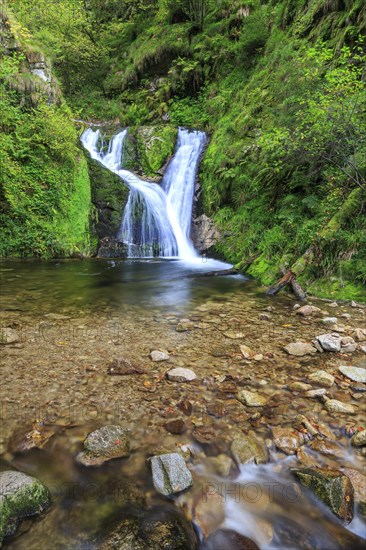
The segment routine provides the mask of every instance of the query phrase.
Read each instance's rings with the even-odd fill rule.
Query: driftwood
[[[279,291],[287,285],[290,284],[290,285],[295,296],[301,301],[305,299],[306,294],[297,281],[294,273],[289,269],[273,286],[268,289],[267,294],[272,296],[276,295]]]
[[[232,268],[229,269],[216,271],[214,271],[206,272],[201,275],[206,276],[224,276],[229,275],[238,274],[238,272],[236,269]]]

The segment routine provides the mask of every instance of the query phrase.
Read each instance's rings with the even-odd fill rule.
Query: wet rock
[[[259,319],[265,321],[269,321],[271,318],[271,316],[267,314],[262,313],[262,314],[259,315]]]
[[[351,522],[353,518],[354,490],[352,484],[348,476],[337,470],[331,470],[310,468],[304,469],[292,469],[292,473],[298,478],[301,484],[308,488],[325,504],[331,509],[333,513],[339,517],[347,523]]]
[[[146,372],[144,368],[138,365],[133,364],[129,359],[122,358],[118,358],[113,361],[109,366],[107,372],[110,375],[125,375],[138,374],[142,374]]]
[[[185,399],[178,403],[177,408],[187,416],[189,416],[192,414],[193,408],[192,404],[189,400]]]
[[[288,388],[292,391],[305,391],[313,389],[311,388],[313,387],[309,384],[304,383],[300,381],[295,381],[288,384]]]
[[[333,456],[341,458],[344,456],[344,450],[336,442],[325,440],[316,439],[309,443],[309,447],[313,450],[322,454],[327,455]]]
[[[241,353],[245,359],[250,359],[256,354],[248,346],[244,345],[240,345],[240,349]]]
[[[130,455],[130,446],[128,434],[128,431],[120,426],[111,425],[107,425],[89,434],[84,442],[84,451],[78,454],[76,458],[77,462],[86,466],[98,466],[111,459],[126,457]]]
[[[356,328],[353,332],[352,334],[354,338],[357,342],[362,342],[366,340],[366,329]]]
[[[218,550],[222,549],[235,550],[259,550],[259,548],[255,542],[247,537],[236,532],[230,529],[220,529],[209,535],[209,536],[204,542],[202,550]]]
[[[166,361],[170,359],[170,358],[168,354],[158,350],[155,350],[150,353],[151,360],[155,362]]]
[[[172,381],[179,382],[189,382],[195,380],[197,377],[195,373],[192,370],[180,367],[170,370],[167,374],[167,378]]]
[[[244,336],[243,332],[239,331],[227,331],[223,333],[225,337],[229,338],[230,339],[240,339],[244,337]]]
[[[329,325],[333,325],[337,324],[338,320],[337,317],[326,317],[321,320],[321,322],[324,324]]]
[[[180,435],[178,434],[183,434],[187,429],[185,422],[181,419],[177,419],[166,422],[163,426],[169,433]]]
[[[25,517],[37,515],[49,507],[50,503],[50,494],[46,486],[35,478],[20,472],[14,471],[4,471],[0,473],[0,544],[4,537],[12,535],[16,532],[20,521]]]
[[[309,376],[308,378],[311,383],[313,383],[326,387],[331,387],[334,383],[334,376],[330,374],[323,370],[319,370],[314,373],[310,375]]]
[[[341,344],[339,335],[333,334],[324,334],[316,337],[322,348],[326,351],[335,352],[339,352],[341,348]]]
[[[200,493],[188,503],[188,514],[204,537],[206,537],[220,525],[225,519],[225,495],[220,493],[221,486],[215,483],[205,483],[201,488]]]
[[[265,406],[268,400],[269,399],[256,392],[253,392],[245,390],[241,390],[237,395],[237,399],[245,405],[249,407],[260,407]]]
[[[264,357],[263,354],[255,354],[253,358],[256,361],[262,361]]]
[[[325,402],[325,407],[328,411],[329,412],[336,413],[351,414],[355,414],[356,412],[355,408],[353,405],[344,403],[340,401],[334,399],[330,399]]]
[[[357,349],[357,344],[348,343],[341,346],[341,353],[346,354],[355,352]]]
[[[175,332],[185,332],[190,331],[194,329],[194,323],[191,321],[182,321],[178,323],[175,330],[177,331]]]
[[[268,451],[263,442],[258,439],[253,431],[251,431],[247,434],[243,434],[237,437],[232,441],[231,448],[231,452],[235,460],[238,465],[248,463],[265,464],[269,458]]]
[[[183,457],[177,453],[170,453],[152,457],[149,461],[151,465],[153,483],[156,491],[164,495],[170,495],[178,493],[190,487],[193,483],[192,476],[186,465]]]
[[[132,512],[118,521],[104,540],[98,547],[102,550],[156,550],[160,549],[169,550],[196,550],[198,546],[197,538],[191,524],[184,516],[177,507],[164,505],[165,506],[156,506],[147,511]]]
[[[289,355],[300,356],[301,356],[318,353],[315,347],[311,344],[300,342],[293,342],[295,343],[291,343],[284,347],[284,349]]]
[[[305,397],[312,398],[321,396],[325,395],[327,390],[324,388],[316,388],[318,389],[314,389],[306,391],[304,394]]]
[[[354,435],[351,439],[351,445],[358,447],[365,446],[366,444],[366,432],[365,428]]]
[[[15,330],[11,328],[4,328],[0,329],[0,345],[7,345],[16,343],[20,342],[20,337],[19,333]]]
[[[305,317],[310,316],[321,311],[319,308],[309,305],[304,305],[296,310],[296,314],[297,314],[301,315]]]
[[[217,438],[217,431],[211,426],[195,426],[192,432],[192,437],[198,442],[202,444],[210,444],[214,442]]]
[[[355,367],[349,366],[339,366],[339,371],[345,376],[353,381],[362,383],[366,383],[366,368]]]
[[[232,471],[236,468],[232,459],[228,455],[224,454],[220,454],[215,457],[209,457],[208,460],[216,474],[220,476],[225,478],[229,476]]]
[[[275,446],[286,454],[291,455],[295,454],[302,442],[298,433],[293,431],[291,428],[281,427],[273,427],[272,429],[273,439]]]
[[[353,486],[354,490],[354,497],[356,502],[364,501],[366,497],[366,477],[365,473],[362,473],[355,469],[351,468],[342,468],[342,472],[349,477]]]

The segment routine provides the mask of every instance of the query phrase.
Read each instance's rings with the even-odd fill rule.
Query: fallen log
[[[271,286],[267,292],[267,294],[273,296],[277,294],[284,287],[289,284],[291,287],[293,292],[297,299],[301,301],[305,300],[306,294],[302,288],[298,282],[297,282],[295,274],[289,269],[275,284],[275,285]]]

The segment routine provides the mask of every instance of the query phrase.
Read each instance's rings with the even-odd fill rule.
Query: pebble
[[[237,395],[237,399],[244,404],[250,407],[260,407],[266,405],[268,399],[258,393],[245,390],[241,390]]]
[[[349,366],[339,366],[339,371],[345,376],[353,381],[361,383],[366,383],[366,368],[357,367]]]
[[[324,388],[316,388],[318,389],[314,389],[306,391],[304,395],[307,397],[311,398],[325,395],[327,390]]]
[[[166,361],[170,359],[169,355],[168,354],[158,350],[155,350],[150,353],[150,356],[152,360],[152,361],[157,362],[162,361]]]
[[[338,320],[337,317],[326,317],[321,320],[321,322],[324,324],[337,324]]]
[[[365,446],[366,444],[366,430],[364,429],[355,434],[351,439],[351,445],[358,447]]]
[[[179,382],[189,382],[194,380],[198,377],[197,376],[192,370],[185,368],[180,367],[172,369],[168,372],[167,373],[167,378],[172,381]]]
[[[292,455],[296,453],[299,447],[302,442],[300,442],[299,434],[290,428],[282,427],[273,427],[272,430],[273,438],[275,446],[286,454],[288,455]]]
[[[331,334],[324,334],[322,335],[316,336],[316,338],[322,347],[325,351],[335,352],[339,352],[341,348],[341,343],[339,335]]]
[[[335,380],[334,376],[330,374],[323,370],[319,370],[314,373],[310,375],[309,376],[308,378],[310,382],[318,384],[322,386],[329,387],[330,387],[334,384],[334,380]]]
[[[289,355],[300,356],[301,356],[318,353],[315,347],[311,344],[300,342],[293,342],[295,343],[291,343],[284,347],[284,349]]]
[[[307,391],[312,389],[312,386],[309,384],[304,383],[299,381],[296,381],[289,384],[288,383],[288,388],[293,391]]]
[[[329,399],[325,404],[325,408],[330,412],[349,414],[355,414],[356,412],[355,408],[353,405],[344,403],[340,401],[333,399]]]
[[[17,331],[13,329],[9,328],[4,328],[0,330],[0,344],[6,345],[13,344],[19,342],[20,342],[20,337]]]

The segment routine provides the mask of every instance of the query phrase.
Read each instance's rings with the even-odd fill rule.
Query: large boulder
[[[50,494],[46,486],[35,478],[20,472],[14,471],[4,471],[0,473],[0,544],[5,536],[13,535],[16,531],[19,523],[23,518],[36,515],[48,508],[50,504]]]
[[[150,510],[133,513],[131,513],[117,523],[99,547],[102,550],[156,550],[160,549],[169,550],[196,550],[198,546],[197,538],[192,525],[177,508],[170,506],[156,506]]]
[[[77,459],[76,457],[77,462],[86,466],[98,466],[109,460],[129,456],[130,450],[128,431],[120,426],[107,425],[89,434],[84,442],[84,451],[78,454]]]
[[[348,524],[353,518],[354,490],[351,482],[348,476],[341,472],[336,470],[332,470],[311,468],[303,469],[292,469],[292,473],[296,476],[302,485],[308,488],[325,504],[331,509],[333,513],[343,520]]]
[[[211,250],[222,238],[222,236],[218,229],[215,225],[214,221],[206,215],[203,214],[199,216],[194,218],[192,222],[191,237],[193,243],[196,249],[200,252],[207,252]]]

